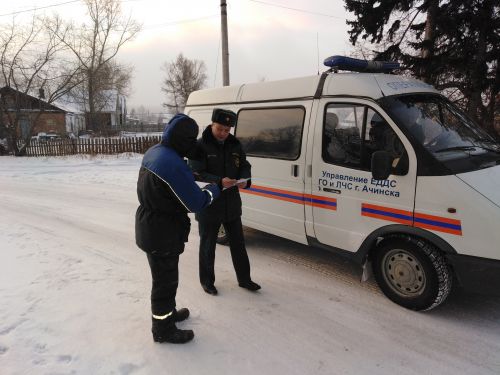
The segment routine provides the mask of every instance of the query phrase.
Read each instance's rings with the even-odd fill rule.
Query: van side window
[[[383,117],[370,108],[362,105],[342,104],[329,104],[326,109],[324,120],[322,150],[322,155],[325,162],[368,171],[371,171],[371,156],[376,151],[387,151],[393,158],[393,174],[404,175],[408,172],[408,157],[403,145],[397,135]]]
[[[305,114],[305,109],[302,107],[287,107],[280,108],[243,109],[239,111],[235,133],[242,144],[244,149],[248,156],[283,159],[286,160],[295,160],[300,156],[301,144]]]
[[[322,155],[325,162],[359,168],[361,165],[361,134],[362,128],[364,107],[352,105],[329,105],[326,110],[323,131],[323,140]]]

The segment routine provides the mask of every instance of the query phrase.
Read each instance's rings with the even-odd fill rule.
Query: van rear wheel
[[[380,288],[387,297],[394,302],[406,308],[414,310],[429,310],[441,304],[448,296],[452,286],[452,275],[444,257],[438,249],[426,242],[407,236],[395,236],[382,241],[377,248],[374,260],[374,274]]]
[[[227,245],[229,241],[228,238],[227,234],[223,225],[221,224],[217,235],[217,239],[216,242],[223,245]]]

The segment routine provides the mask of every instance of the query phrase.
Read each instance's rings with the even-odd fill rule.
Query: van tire
[[[376,281],[383,292],[390,300],[408,309],[419,311],[432,309],[445,301],[452,288],[452,273],[442,253],[434,246],[420,239],[402,235],[400,236],[392,236],[381,241],[377,247],[373,264],[373,269]]]
[[[223,245],[227,245],[229,241],[228,238],[227,234],[223,225],[222,223],[217,234],[217,238],[216,242],[219,244]]]

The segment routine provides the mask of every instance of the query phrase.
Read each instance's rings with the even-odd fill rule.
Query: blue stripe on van
[[[416,216],[414,219],[416,223],[422,223],[440,227],[452,229],[457,230],[461,230],[461,225],[459,225],[448,223],[432,220],[421,218]]]
[[[412,221],[412,219],[413,219],[411,215],[405,215],[386,211],[375,209],[364,207],[363,206],[362,211],[362,212],[375,214],[379,215],[384,216],[401,219],[404,220]]]
[[[295,195],[282,193],[260,188],[256,188],[250,187],[252,188],[246,189],[254,192],[261,193],[278,197],[286,198],[302,202],[304,201],[304,197],[301,195],[302,196],[297,196]]]

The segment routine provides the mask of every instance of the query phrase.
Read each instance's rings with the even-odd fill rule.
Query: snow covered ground
[[[203,292],[198,281],[198,235],[195,221],[185,253],[181,257],[178,305],[190,307],[193,316],[179,326],[195,329],[195,340],[185,345],[154,344],[150,334],[149,296],[150,278],[146,257],[134,244],[134,214],[137,206],[135,183],[141,158],[135,154],[108,157],[26,158],[0,157],[0,374],[206,374],[500,374],[500,298],[455,292],[443,306],[425,314],[409,311],[394,304],[384,297],[373,282],[359,283],[360,269],[327,253],[249,229],[246,235],[253,277],[264,288],[258,293],[251,293],[237,286],[228,250],[222,246],[217,249],[216,274],[219,296],[213,297]]]

